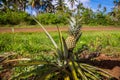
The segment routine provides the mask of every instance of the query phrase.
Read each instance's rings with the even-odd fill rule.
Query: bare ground
[[[87,61],[85,62],[91,65],[94,65],[95,66],[103,69],[109,73],[114,77],[118,79],[119,80],[120,80],[120,57],[115,58],[117,57],[106,56],[105,54],[99,54],[101,55],[96,58],[94,59],[96,60],[91,61]],[[113,78],[113,80],[114,80],[114,79]],[[116,80],[116,79],[115,78],[115,80]]]
[[[14,30],[11,28],[4,28],[0,27],[0,33],[11,33],[12,31],[17,32],[43,32],[42,28],[14,28]],[[120,31],[120,28],[114,27],[84,27],[83,26],[82,31],[109,31],[113,30]],[[57,31],[57,28],[53,27],[47,27],[47,29],[46,27],[47,31],[51,32],[52,31]],[[66,27],[61,27],[60,30],[62,31],[66,31],[69,29]]]

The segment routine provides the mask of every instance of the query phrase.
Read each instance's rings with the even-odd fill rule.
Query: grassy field
[[[43,32],[38,32],[40,33],[1,33],[0,36],[0,54],[2,54],[8,51],[10,55],[11,54],[10,52],[13,52],[17,53],[17,56],[11,57],[9,58],[26,58],[30,58],[34,61],[35,60],[43,61],[48,60],[46,61],[52,62],[56,60],[56,58],[52,55],[47,53],[53,53],[53,51],[50,51],[54,48],[51,42]],[[87,31],[83,31],[80,39],[77,44],[77,47],[74,49],[76,50],[82,47],[82,45],[87,45],[89,49],[91,52],[95,51],[98,46],[102,46],[102,48],[101,52],[111,56],[115,56],[120,57],[120,32],[118,31]],[[14,68],[13,71],[12,77],[14,77],[21,74],[22,73],[28,72],[36,68],[36,64],[35,66],[19,66]],[[59,40],[58,33],[57,32],[52,32],[50,33],[58,45],[61,45],[59,44]],[[68,37],[67,36],[67,32],[62,32],[64,38]],[[21,64],[26,64],[25,61],[22,61]],[[14,64],[14,63],[15,62],[11,63]],[[25,77],[25,74],[24,75]]]
[[[12,52],[25,53],[31,53],[31,54],[35,53],[39,53],[45,51],[45,52],[51,50],[51,48],[55,48],[52,45],[52,44],[44,33],[40,32],[42,33],[1,33],[0,36],[0,53],[14,51]],[[98,31],[100,32],[94,31],[86,31],[88,32],[84,32],[83,31],[82,36],[79,41],[77,45],[77,48],[75,49],[81,48],[84,44],[89,46],[90,50],[95,50],[96,47],[100,45],[102,46],[102,53],[105,53],[110,55],[115,54],[120,54],[120,32],[118,31]],[[59,40],[58,33],[56,32],[52,32],[50,33],[55,40],[58,44],[59,46]],[[65,39],[67,36],[67,32],[62,32],[62,33]]]
[[[0,25],[0,27],[11,28],[9,27],[20,28],[39,28],[40,26],[36,24],[37,25],[30,25],[20,24],[18,25]],[[107,26],[97,25],[91,26],[93,25],[83,25],[83,27],[102,27],[100,28],[104,27],[102,28],[111,27],[118,27],[119,29],[120,26],[115,26],[111,25]],[[44,27],[55,27],[55,29],[57,25],[44,25]],[[57,26],[62,27],[68,27],[70,25],[60,25],[60,24]]]

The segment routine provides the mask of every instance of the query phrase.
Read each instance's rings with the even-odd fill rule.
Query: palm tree
[[[10,0],[0,0],[0,6],[2,10],[2,11],[6,11],[9,7],[9,4]]]
[[[79,2],[76,0],[69,0],[69,1],[71,4],[72,9],[73,7],[75,3],[75,2]]]
[[[119,24],[120,16],[120,0],[114,0],[113,2],[115,6],[114,7],[112,12],[110,12],[110,14],[113,18],[114,21],[118,21]]]
[[[101,4],[99,4],[98,7],[97,11],[100,12]]]
[[[53,0],[29,0],[29,4],[33,7],[31,8],[35,8],[37,11],[38,12],[54,12],[54,5],[52,3]]]
[[[83,5],[84,4],[79,2],[79,4],[77,6],[77,10],[78,14],[81,14],[81,10],[83,12],[85,9]]]
[[[118,8],[119,11],[120,9],[120,0],[114,0],[113,3],[114,3],[116,8]]]
[[[48,12],[53,12],[51,13],[55,12],[55,9],[53,4],[52,3],[53,0],[46,0],[44,7],[45,6],[46,6],[45,11]]]
[[[18,2],[18,9],[22,11],[26,11],[25,10],[28,4],[28,0],[17,0]]]
[[[10,9],[15,11],[19,11],[17,10],[21,11],[25,11],[28,1],[29,0],[0,0],[0,4],[3,10],[6,11],[6,9]]]
[[[31,8],[37,8],[38,4],[39,5],[43,3],[39,1],[41,0],[29,0],[29,4],[33,7]]]
[[[104,13],[108,10],[107,9],[105,6],[103,9],[103,13]]]
[[[64,1],[65,0],[56,0],[57,2],[58,3],[54,6],[58,6],[55,8],[59,11],[60,11],[64,12],[66,7],[66,5]]]

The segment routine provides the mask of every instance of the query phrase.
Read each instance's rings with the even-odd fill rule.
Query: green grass
[[[4,27],[7,28],[11,27],[18,28],[40,28],[40,26],[36,24],[37,25],[28,25],[24,24],[20,24],[18,25],[0,25],[0,27]],[[115,26],[111,25],[107,26],[97,25],[90,26],[92,25],[83,25],[83,27],[94,27],[92,28],[99,27],[104,28],[109,27],[107,28],[112,27],[118,27],[119,29],[120,26]],[[56,28],[56,25],[44,25],[44,27],[51,27],[54,28],[52,27]],[[62,27],[68,27],[70,25],[64,25],[60,24],[57,26]]]
[[[39,53],[44,51],[46,52],[50,50],[52,50],[50,49],[54,47],[53,46],[52,44],[44,33],[40,32],[42,33],[4,33],[0,34],[0,53],[13,51],[14,52],[27,53],[31,53],[31,54],[35,53]],[[118,31],[98,31],[100,32],[94,31],[86,31],[88,32],[83,32],[82,36],[79,41],[77,45],[77,48],[76,49],[81,47],[84,44],[88,44],[86,45],[90,46],[94,45],[93,49],[94,48],[99,45],[102,45],[103,49],[102,50],[103,53],[106,53],[111,55],[112,54],[116,54],[114,53],[120,54],[120,32]],[[52,32],[50,33],[58,44],[59,46],[59,40],[58,33],[56,32]],[[67,35],[67,32],[62,32],[63,35],[66,39]]]
[[[17,25],[0,25],[0,27],[5,28],[3,27],[8,28],[12,27],[17,28],[40,28],[40,26],[36,24],[37,25],[28,25],[24,24],[21,24]],[[57,25],[48,25],[44,25],[44,27],[51,27],[54,28],[52,27],[56,28]],[[57,26],[62,27],[67,27],[69,25],[63,25],[61,24],[60,26],[60,24]]]

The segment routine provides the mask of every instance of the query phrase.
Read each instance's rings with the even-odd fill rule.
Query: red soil
[[[120,28],[110,27],[93,27],[95,28],[91,27],[84,27],[83,26],[82,31],[105,31],[103,30],[107,31],[114,30],[120,31]],[[44,31],[40,28],[14,28],[14,32],[41,32]],[[4,28],[0,27],[0,33],[12,32],[12,28]],[[47,29],[46,27],[47,31],[57,31],[57,28],[53,27],[47,27]],[[61,27],[60,30],[62,31],[66,31],[69,29],[66,27]]]
[[[101,54],[97,57],[92,58],[95,60],[92,60],[88,58],[84,58],[81,60],[80,61],[80,62],[89,64],[97,67],[101,68],[106,71],[110,74],[113,75],[111,76],[118,79],[116,80],[120,80],[120,57],[114,57],[108,56],[104,54]],[[115,80],[117,79],[113,79],[111,80]],[[88,56],[89,56],[89,55],[88,54]]]
[[[104,69],[107,71],[119,80],[120,80],[120,58],[116,58],[104,55],[105,54],[101,54],[100,56],[96,58],[96,62],[94,62],[94,65]]]

